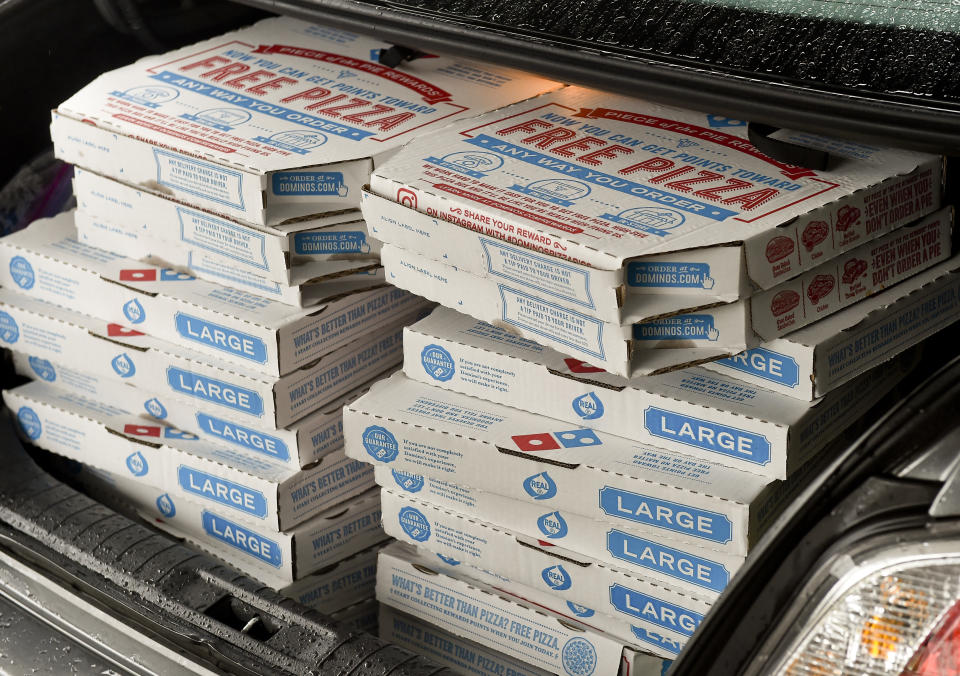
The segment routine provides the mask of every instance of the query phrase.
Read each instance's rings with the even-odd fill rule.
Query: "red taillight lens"
[[[936,629],[931,633],[908,663],[900,676],[960,676],[960,602],[951,608]]]

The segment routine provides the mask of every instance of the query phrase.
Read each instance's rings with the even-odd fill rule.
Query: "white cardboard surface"
[[[105,73],[56,108],[51,132],[57,157],[102,174],[159,190],[184,201],[256,223],[275,223],[299,216],[359,206],[360,190],[373,167],[414,136],[431,133],[444,124],[557,88],[555,83],[518,72],[445,57],[421,58],[392,69],[376,63],[379,50],[391,46],[381,41],[288,18],[272,18],[243,29],[159,55],[144,58],[131,65]]]
[[[415,312],[424,302],[400,290],[367,282],[329,282],[324,284],[325,302],[308,309],[300,309],[153,265],[127,258],[77,242],[72,213],[64,213],[52,219],[44,219],[0,240],[0,285],[57,305],[110,322],[118,323],[214,358],[244,365],[247,369],[270,376],[284,375],[311,363],[402,314]]]
[[[884,369],[867,374],[813,405],[696,367],[652,377],[625,379],[605,372],[484,323],[442,307],[404,332],[404,372],[414,380],[619,436],[756,473],[772,479],[784,478],[831,440],[904,376],[898,369]]]
[[[960,257],[955,257],[807,327],[730,358],[706,364],[704,368],[735,377],[750,383],[806,401],[825,395],[860,374],[884,363],[960,318]]]
[[[109,382],[135,386],[146,394],[136,400],[125,399],[125,408],[163,420],[169,417],[175,401],[180,402],[179,421],[184,405],[207,416],[190,424],[191,432],[198,424],[211,433],[210,423],[220,425],[223,418],[266,432],[304,421],[303,433],[311,436],[319,431],[320,419],[304,420],[399,363],[402,356],[402,327],[418,315],[400,316],[305,367],[279,378],[266,376],[160,340],[121,325],[89,317],[4,288],[0,292],[0,344],[85,375],[70,378],[75,390],[87,390],[87,396],[96,396],[93,389],[110,387]],[[286,460],[281,449],[276,448],[275,459]],[[49,381],[54,374],[38,373],[39,378]],[[298,449],[307,438],[297,438]]]
[[[382,550],[378,564],[377,598],[383,603],[441,625],[456,634],[519,658],[545,671],[581,676],[618,673],[624,660],[628,660],[629,674],[659,676],[662,672],[662,660],[652,657],[625,651],[621,641],[582,625],[569,623],[540,609],[504,597],[491,589],[483,589],[458,578],[415,566],[406,549],[392,546]]]
[[[327,614],[339,611],[372,597],[375,590],[377,556],[383,545],[379,544],[332,564],[278,591],[306,606]]]
[[[434,217],[450,231],[457,226],[521,247],[618,274],[611,287],[607,276],[599,275],[592,296],[598,297],[622,286],[627,292],[661,293],[665,285],[712,294],[715,288],[734,290],[741,281],[742,267],[706,270],[696,251],[664,268],[629,268],[646,256],[723,245],[742,247],[750,280],[763,289],[934,210],[940,204],[941,159],[934,156],[781,131],[778,139],[828,150],[835,161],[829,171],[813,171],[783,164],[761,154],[747,141],[746,126],[728,119],[578,87],[567,88],[453,125],[436,134],[415,140],[371,176],[372,192]],[[478,237],[464,254],[473,257],[473,267],[485,265]],[[420,239],[437,254],[448,251],[444,239]],[[708,276],[717,283],[710,289],[702,289]],[[668,276],[680,272],[696,272],[687,278]],[[581,301],[591,284],[579,286]],[[679,267],[675,263],[697,263],[696,267]]]
[[[35,381],[3,392],[4,402],[15,414],[22,435],[37,446],[80,462],[163,489],[172,495],[205,507],[213,506],[240,522],[270,530],[287,530],[369,488],[374,483],[371,469],[339,452],[330,453],[316,466],[306,470],[295,470],[211,443],[192,434],[133,416],[95,401],[61,391],[46,383]]]

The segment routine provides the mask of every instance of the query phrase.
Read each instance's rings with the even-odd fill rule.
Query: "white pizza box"
[[[644,308],[653,314],[632,315],[626,324],[611,323],[539,298],[509,284],[494,279],[479,277],[457,268],[385,243],[380,253],[389,283],[442,305],[506,328],[516,334],[620,375],[647,375],[730,356],[759,343],[751,327],[749,300],[743,300],[680,312],[674,309],[673,303],[677,296],[663,296]]]
[[[382,41],[289,18],[275,18],[163,54],[144,57],[131,65],[102,74],[55,109],[50,132],[58,158],[135,185],[143,184],[178,199],[259,224],[276,223],[301,216],[359,206],[360,192],[372,169],[414,136],[431,133],[448,123],[559,88],[559,84],[524,73],[456,58],[430,55],[390,68],[378,63],[378,52],[391,46]]]
[[[451,558],[412,548],[404,543],[398,543],[414,555],[418,564],[455,576],[474,581],[524,602],[550,611],[555,614],[610,634],[626,642],[640,646],[655,655],[670,659],[676,658],[689,638],[676,633],[634,624],[624,617],[616,617],[598,612],[591,607],[567,601],[550,590],[541,589],[521,584],[510,578],[492,571],[479,569]]]
[[[800,330],[729,358],[705,364],[704,368],[735,377],[750,383],[806,401],[811,401],[826,394],[860,374],[884,363],[954,322],[960,317],[960,256],[956,256],[934,267]]]
[[[684,252],[646,256],[625,266],[624,271],[599,269],[517,244],[509,237],[504,239],[484,228],[458,227],[401,203],[365,190],[362,197],[362,210],[371,235],[377,239],[397,247],[458,268],[473,275],[504,283],[537,297],[612,323],[629,323],[629,318],[659,313],[671,309],[677,311],[723,302],[732,302],[749,295],[752,289],[744,273],[738,279],[735,271],[743,269],[743,251],[737,246],[705,247]],[[625,284],[633,290],[649,292],[626,293]]]
[[[569,550],[513,532],[502,525],[483,522],[463,512],[455,512],[389,489],[382,489],[383,527],[388,535],[423,550],[502,575],[523,584],[552,593],[562,600],[584,605],[617,618],[625,619],[654,631],[661,630],[688,639],[699,626],[712,604],[671,587],[657,584],[648,578],[597,562]]]
[[[149,417],[181,430],[196,434],[209,441],[224,443],[256,458],[265,459],[297,469],[313,465],[329,454],[344,447],[342,411],[344,405],[363,394],[369,386],[370,381],[286,428],[266,431],[262,428],[243,424],[221,417],[220,412],[196,403],[145,391],[108,376],[99,376],[53,361],[13,350],[13,365],[18,374],[31,379],[49,382],[58,388],[130,413]]]
[[[376,466],[375,481],[382,487],[402,492],[440,508],[466,514],[473,518],[549,544],[559,546],[591,561],[622,569],[660,585],[672,588],[711,603],[720,595],[743,564],[747,554],[732,554],[659,537],[656,533],[639,534],[624,527],[619,521],[590,518],[566,509],[508,498],[498,494],[445,480],[391,470],[384,466]],[[622,504],[620,509],[625,513],[632,505]]]
[[[700,368],[690,368],[657,376],[626,379],[589,366],[506,331],[445,308],[438,308],[429,316],[404,330],[404,372],[414,380],[548,417],[762,475],[770,479],[784,479],[864,413],[905,375],[898,369],[873,370],[815,403],[805,402]]]
[[[34,381],[3,392],[4,402],[15,413],[21,434],[36,446],[103,470],[161,488],[172,495],[205,507],[214,506],[239,521],[265,529],[286,530],[371,487],[374,483],[371,468],[345,456],[342,451],[331,453],[315,466],[305,470],[290,468],[217,445],[186,432],[125,413],[97,401],[59,390],[48,383]]]
[[[782,483],[753,473],[600,432],[417,382],[399,373],[372,386],[369,392],[344,408],[345,451],[351,457],[395,472],[398,477],[417,477],[416,487],[423,488],[424,478],[529,503],[533,511],[563,510],[673,543],[742,555],[756,538],[759,521],[751,516],[767,510],[768,485]]]
[[[461,228],[577,264],[579,278],[568,288],[578,299],[610,304],[620,294],[696,293],[721,301],[741,290],[744,277],[763,289],[940,207],[943,160],[939,156],[859,144],[783,130],[777,133],[778,140],[830,151],[830,170],[818,171],[783,164],[757,151],[747,139],[747,125],[716,116],[578,87],[570,87],[451,125],[411,143],[371,175],[370,191],[435,218],[449,231]],[[466,267],[487,269],[482,239],[421,238],[419,242],[436,258],[451,254]],[[703,249],[728,246],[743,252],[744,267],[735,255],[728,266],[716,266]],[[678,253],[685,255],[645,267],[647,256]]]
[[[38,220],[25,229],[0,239],[0,286],[14,288],[27,295],[111,322],[123,324],[183,347],[217,358],[246,366],[248,370],[271,376],[285,375],[300,368],[397,318],[422,306],[423,301],[403,291],[378,283],[371,277],[369,282],[325,282],[326,301],[310,309],[300,309],[118,255],[77,242],[72,213],[63,213],[54,218]]]
[[[165,267],[169,267],[204,280],[249,292],[253,295],[299,308],[310,307],[325,297],[325,281],[358,282],[382,278],[379,261],[336,261],[319,264],[327,269],[314,272],[307,270],[293,269],[294,283],[271,281],[248,271],[236,261],[224,260],[205,251],[185,248],[172,239],[155,238],[103,219],[79,208],[75,213],[78,241],[130,258]]]
[[[330,618],[336,622],[342,630],[353,633],[364,632],[377,636],[377,630],[379,615],[379,604],[372,595],[368,599],[357,602],[346,608],[330,613]]]
[[[490,676],[496,674],[515,676],[551,676],[551,672],[531,665],[525,661],[457,635],[445,629],[443,623],[435,624],[382,603],[379,606],[379,636],[383,640],[399,646],[451,669],[456,673],[472,676]]]
[[[356,267],[359,261],[378,259],[379,241],[369,237],[366,224],[357,210],[341,210],[298,219],[279,225],[264,226],[229,218],[187,205],[139,186],[132,186],[78,167],[74,169],[73,184],[79,210],[108,222],[127,238],[134,241],[145,240],[152,246],[165,246],[170,256],[234,266],[255,276],[282,284],[298,284],[310,279],[348,269],[347,262]]]
[[[92,497],[134,517],[140,517],[248,575],[285,594],[290,590],[309,605],[325,612],[340,605],[341,598],[345,606],[375,587],[375,572],[361,565],[362,575],[358,578],[355,571],[364,557],[375,567],[375,545],[386,538],[380,524],[379,490],[373,489],[334,507],[286,532],[236,523],[228,511],[200,506],[190,501],[175,499],[162,489],[126,476],[109,472],[53,455],[53,459],[67,473],[71,484],[78,484]]]
[[[950,206],[926,217],[917,223],[896,230],[861,246],[848,253],[829,260],[797,277],[755,295],[750,299],[753,328],[762,339],[772,340],[802,328],[898,283],[950,257],[951,253],[951,237],[954,209]]]
[[[406,548],[391,546],[381,552],[378,564],[377,599],[381,602],[425,620],[441,625],[453,633],[516,657],[550,673],[564,673],[572,676],[617,675],[623,667],[624,673],[634,676],[661,676],[663,659],[637,652],[618,639],[499,594],[494,589],[485,589],[461,579],[415,564]]]
[[[155,402],[149,395],[138,401],[128,401],[127,408],[139,410],[141,403],[152,416],[164,420],[174,400],[219,419],[224,418],[264,431],[281,429],[304,419],[397,365],[402,359],[402,327],[415,319],[418,314],[401,315],[306,366],[281,377],[268,376],[192,351],[117,324],[84,315],[5,288],[0,288],[0,345],[88,374],[96,382],[112,381],[134,386],[157,397]],[[300,445],[307,440],[295,435],[283,443]],[[282,460],[279,448],[275,456]]]
[[[381,543],[334,563],[279,590],[283,594],[306,606],[328,615],[370,598],[374,595],[376,578],[377,555],[384,545]]]

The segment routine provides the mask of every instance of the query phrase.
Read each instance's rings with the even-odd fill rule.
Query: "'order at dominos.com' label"
[[[654,407],[649,407],[644,412],[644,426],[651,435],[659,438],[736,458],[758,465],[768,464],[771,459],[771,443],[765,436],[745,430],[715,423]]]
[[[293,239],[295,254],[308,256],[315,255],[350,254],[365,254],[371,252],[371,247],[366,238],[366,233],[362,231],[333,231],[329,232],[309,232],[295,233]]]
[[[278,543],[254,531],[208,511],[203,511],[202,516],[202,523],[204,531],[212,537],[256,559],[279,569],[283,562],[282,549]]]
[[[732,523],[725,514],[695,508],[687,505],[607,486],[600,490],[600,506],[604,513],[609,516],[652,526],[723,544],[732,541]]]
[[[705,263],[675,262],[630,262],[627,267],[627,284],[632,287],[641,288],[693,288],[712,289],[716,282],[710,275],[710,265]]]

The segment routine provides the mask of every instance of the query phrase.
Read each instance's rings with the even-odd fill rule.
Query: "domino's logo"
[[[544,569],[541,573],[541,577],[548,587],[555,591],[563,591],[569,589],[572,584],[572,580],[570,576],[563,566],[558,564]]]
[[[28,361],[31,368],[38,378],[47,382],[54,382],[56,379],[56,372],[54,366],[47,360],[31,356]]]
[[[7,343],[12,344],[18,342],[20,334],[16,320],[12,316],[5,312],[0,311],[0,339]]]
[[[402,489],[411,493],[418,493],[424,486],[424,477],[396,470],[392,470],[392,475],[397,485]]]
[[[157,498],[156,505],[160,513],[167,518],[173,518],[176,514],[176,510],[175,505],[169,495],[165,493]]]
[[[438,553],[437,557],[446,564],[450,566],[456,566],[460,565],[460,561],[457,560],[451,557],[446,556]]]
[[[576,616],[582,618],[588,618],[594,615],[595,611],[585,606],[568,601],[567,602],[567,608]]]
[[[42,433],[42,424],[37,414],[30,408],[25,406],[20,408],[17,413],[17,420],[22,431],[29,439],[34,440],[38,439]]]
[[[135,324],[143,323],[146,317],[144,307],[135,299],[131,299],[122,306],[122,310],[124,315],[130,323]]]
[[[566,672],[571,676],[591,676],[596,668],[598,662],[596,649],[588,640],[582,637],[572,637],[563,647],[561,653],[562,663]]]
[[[11,275],[18,287],[25,290],[29,290],[34,286],[35,280],[34,270],[29,262],[21,256],[16,256],[11,259],[9,267]]]
[[[567,449],[594,446],[599,446],[603,443],[592,429],[575,429],[561,432],[517,435],[511,437],[518,450],[526,452],[557,450],[563,448]]]
[[[126,353],[122,353],[111,359],[111,368],[122,378],[128,378],[133,376],[136,372],[135,366],[131,358]]]
[[[145,476],[149,470],[148,464],[144,456],[139,451],[132,454],[126,458],[126,466],[133,476],[140,477]]]
[[[152,398],[144,402],[144,409],[149,415],[157,419],[162,420],[166,418],[168,414],[167,410],[157,398]]]
[[[557,493],[557,487],[555,483],[546,471],[545,471],[526,478],[523,482],[523,487],[526,493],[531,496],[534,500],[545,500],[555,497]]]
[[[572,406],[575,413],[581,418],[585,420],[594,420],[603,417],[605,410],[602,402],[594,392],[589,392],[572,400]]]
[[[537,524],[540,531],[549,539],[561,539],[567,535],[568,531],[568,526],[566,522],[559,512],[555,511],[538,517]]]
[[[401,527],[406,534],[412,539],[417,542],[424,542],[430,538],[431,532],[431,525],[423,513],[416,509],[411,507],[403,507],[398,514],[398,520]]]
[[[399,454],[399,445],[395,436],[389,431],[383,427],[379,426],[369,426],[364,431],[362,437],[362,443],[367,452],[371,457],[380,462],[389,463],[396,459]]]
[[[449,381],[453,376],[455,372],[455,367],[453,359],[449,352],[443,348],[437,345],[428,345],[421,351],[421,361],[426,373],[436,380],[442,382]]]

